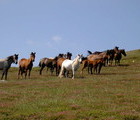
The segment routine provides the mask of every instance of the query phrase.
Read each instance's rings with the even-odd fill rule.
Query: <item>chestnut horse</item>
[[[108,59],[110,55],[110,53],[107,49],[107,51],[101,52],[95,51],[97,52],[93,53],[90,51],[87,52],[91,55],[89,55],[88,54],[87,59],[91,61],[98,59],[103,59],[104,61],[104,65],[107,64],[108,64]]]
[[[23,58],[19,61],[19,72],[18,72],[18,80],[20,76],[20,74],[23,79],[23,73],[25,73],[25,79],[26,79],[27,73],[28,72],[28,76],[30,78],[30,74],[33,66],[33,62],[35,61],[35,55],[36,53],[33,53],[32,51],[30,55],[30,58],[28,59]],[[29,72],[28,72],[29,71]]]

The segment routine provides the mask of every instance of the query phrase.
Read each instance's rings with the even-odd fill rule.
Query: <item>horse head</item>
[[[82,62],[83,55],[81,54],[82,55],[78,54],[77,58],[80,63]]]
[[[36,53],[35,52],[31,52],[30,57],[33,62],[35,61],[35,55]]]
[[[17,64],[18,62],[18,54],[14,54],[13,58],[14,56],[14,63]]]
[[[72,53],[68,52],[67,53],[67,59],[71,60]]]
[[[124,49],[120,50],[121,53],[125,56],[127,55]]]

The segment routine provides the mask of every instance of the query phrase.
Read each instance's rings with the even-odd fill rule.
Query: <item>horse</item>
[[[120,63],[121,58],[122,60],[122,55],[125,56],[127,55],[125,51],[125,49],[121,49],[117,50],[114,57],[115,61],[115,65],[119,65]]]
[[[55,66],[56,68],[56,65],[57,57],[53,58],[42,58],[39,63],[39,67],[41,67],[40,72],[39,71],[40,75],[42,75],[42,71],[45,67],[50,68],[51,74],[52,76]]]
[[[67,52],[67,59],[71,60],[72,54],[73,53]]]
[[[90,68],[90,73],[93,74],[92,70],[94,67],[94,71],[98,74],[100,74],[101,69],[104,63],[104,59],[102,58],[100,59],[90,60],[86,59],[82,61],[83,66],[81,72],[83,75],[83,71],[87,66],[88,68],[88,72],[89,74],[89,70]]]
[[[56,75],[60,75],[59,74],[63,61],[67,59],[71,60],[72,54],[73,53],[67,52],[66,56],[65,58],[64,54],[59,54],[58,57],[56,64]]]
[[[5,80],[7,80],[7,76],[9,68],[10,68],[12,63],[13,63],[17,64],[18,62],[18,54],[13,54],[15,55],[10,56],[5,59],[0,59],[0,70],[3,70],[1,80],[2,80],[4,76],[5,74]]]
[[[89,55],[87,57],[88,60],[92,61],[96,59],[103,59],[104,61],[104,67],[106,63],[107,65],[108,63],[108,57],[110,56],[110,52],[107,50],[108,51],[101,52],[97,51],[93,53],[90,51],[88,51]]]
[[[67,59],[63,57],[59,57],[57,60],[56,65],[56,75],[59,75],[63,61]]]
[[[111,50],[107,50],[109,54],[108,59],[108,65],[112,65],[114,59],[115,53],[116,53],[114,49],[109,49]]]
[[[72,79],[74,79],[75,72],[79,67],[82,60],[83,55],[77,55],[75,59],[74,60],[70,60],[68,59],[64,60],[62,64],[60,73],[59,74],[60,79],[61,78],[64,71],[65,69],[67,71],[72,70]],[[66,76],[67,78],[67,73]]]
[[[23,79],[23,73],[25,73],[25,79],[26,79],[27,73],[28,73],[28,77],[30,78],[30,74],[33,66],[33,63],[35,61],[35,55],[36,53],[35,52],[31,52],[30,57],[29,59],[23,58],[19,62],[18,80],[20,76],[20,74]],[[28,72],[29,71],[29,72]]]

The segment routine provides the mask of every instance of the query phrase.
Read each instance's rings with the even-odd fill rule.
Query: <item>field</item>
[[[140,120],[140,50],[136,50],[132,51],[128,51],[127,56],[122,59],[120,66],[103,67],[100,75],[89,75],[85,69],[84,74],[83,78],[80,73],[80,68],[77,72],[74,80],[67,78],[63,78],[61,79],[52,74],[51,76],[49,72],[44,71],[42,76],[39,75],[39,68],[33,68],[30,79],[17,79],[17,68],[11,68],[8,75],[8,81],[0,81],[0,120]]]

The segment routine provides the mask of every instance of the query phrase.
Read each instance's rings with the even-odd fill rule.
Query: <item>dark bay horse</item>
[[[0,70],[4,70],[3,71],[1,79],[3,79],[3,78],[5,74],[5,80],[7,80],[7,76],[9,68],[10,68],[12,63],[13,63],[17,64],[18,62],[18,54],[16,54],[11,56],[10,56],[5,59],[0,59]]]
[[[126,53],[124,49],[121,49],[117,50],[114,56],[115,61],[115,65],[120,65],[120,60],[122,59],[122,55],[126,56]]]
[[[30,78],[30,74],[33,66],[33,62],[35,61],[35,55],[36,53],[35,52],[31,52],[30,57],[29,59],[23,58],[19,61],[19,72],[18,72],[18,80],[20,76],[20,74],[23,79],[23,73],[25,73],[25,79],[26,79],[27,73],[28,72],[28,76]],[[28,72],[29,71],[29,72]]]

